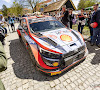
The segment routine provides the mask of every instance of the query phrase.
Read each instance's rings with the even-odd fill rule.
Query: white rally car
[[[24,42],[24,43],[30,54],[33,61],[33,63],[39,70],[52,76],[52,75],[56,75],[61,73],[66,70],[70,67],[81,61],[85,59],[88,53],[88,51],[86,45],[82,36],[79,32],[76,31],[71,29],[67,29],[62,23],[58,21],[54,18],[50,16],[40,15],[42,16],[35,16],[27,17],[23,17],[21,20],[20,26],[19,26],[17,31],[19,36],[19,39]]]

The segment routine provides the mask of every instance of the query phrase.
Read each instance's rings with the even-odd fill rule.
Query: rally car
[[[17,30],[18,35],[21,42],[24,42],[25,45],[30,54],[33,61],[33,63],[38,69],[39,70],[43,72],[52,76],[55,75],[59,74],[63,72],[69,68],[70,67],[76,64],[86,58],[88,51],[86,45],[82,36],[79,32],[75,31],[76,30],[69,29],[60,22],[58,21],[53,17],[44,15],[41,15],[39,16],[23,17],[21,20],[20,24]]]

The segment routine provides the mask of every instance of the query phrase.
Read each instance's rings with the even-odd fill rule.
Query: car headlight
[[[52,66],[57,67],[59,64],[60,54],[53,53],[44,49],[40,47],[39,48],[40,54],[44,57],[42,57],[45,64],[49,66]]]
[[[46,50],[40,47],[39,46],[40,53],[41,55],[47,58],[54,59],[59,59],[60,58],[60,54],[57,54]]]

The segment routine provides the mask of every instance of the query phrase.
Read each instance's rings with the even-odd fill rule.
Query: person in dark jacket
[[[67,11],[64,5],[62,8],[62,15],[58,18],[62,18],[61,21],[63,24],[69,28],[69,14],[68,9]]]
[[[93,35],[93,29],[90,25],[91,20],[92,18],[92,14],[90,9],[88,16],[87,14],[87,20],[88,18],[87,23],[88,28],[89,26],[90,32],[90,43],[92,41]]]
[[[0,72],[5,71],[7,68],[7,60],[4,49],[1,42],[0,43]],[[5,88],[1,80],[0,81],[0,90],[5,90]]]
[[[98,26],[95,28],[93,28],[93,40],[92,38],[91,46],[92,46],[96,43],[99,48],[100,46],[100,10],[96,10],[98,9],[98,4],[95,4],[93,8],[94,10],[94,12],[91,20],[91,24],[90,24],[92,28],[94,25],[93,23],[96,22],[98,23]]]
[[[74,16],[73,12],[72,14],[73,10],[71,7],[69,10],[69,16],[70,28],[72,29],[73,22]]]

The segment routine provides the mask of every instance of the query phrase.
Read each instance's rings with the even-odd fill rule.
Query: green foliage
[[[78,6],[79,11],[81,8],[85,8],[93,6],[97,1],[98,0],[80,0]]]
[[[19,16],[17,15],[21,14],[22,16],[23,12],[23,6],[16,2],[13,2],[13,4],[11,8],[8,8],[4,5],[2,6],[2,10],[1,10],[4,16],[11,15]]]
[[[7,14],[8,9],[5,4],[4,6],[3,4],[2,9],[3,10],[1,10],[3,15],[6,16],[7,16],[8,12]]]
[[[17,3],[18,2],[13,2],[13,3],[12,7],[8,9],[8,13],[11,15],[19,16],[17,15],[21,14],[22,16],[23,12],[23,6]]]

